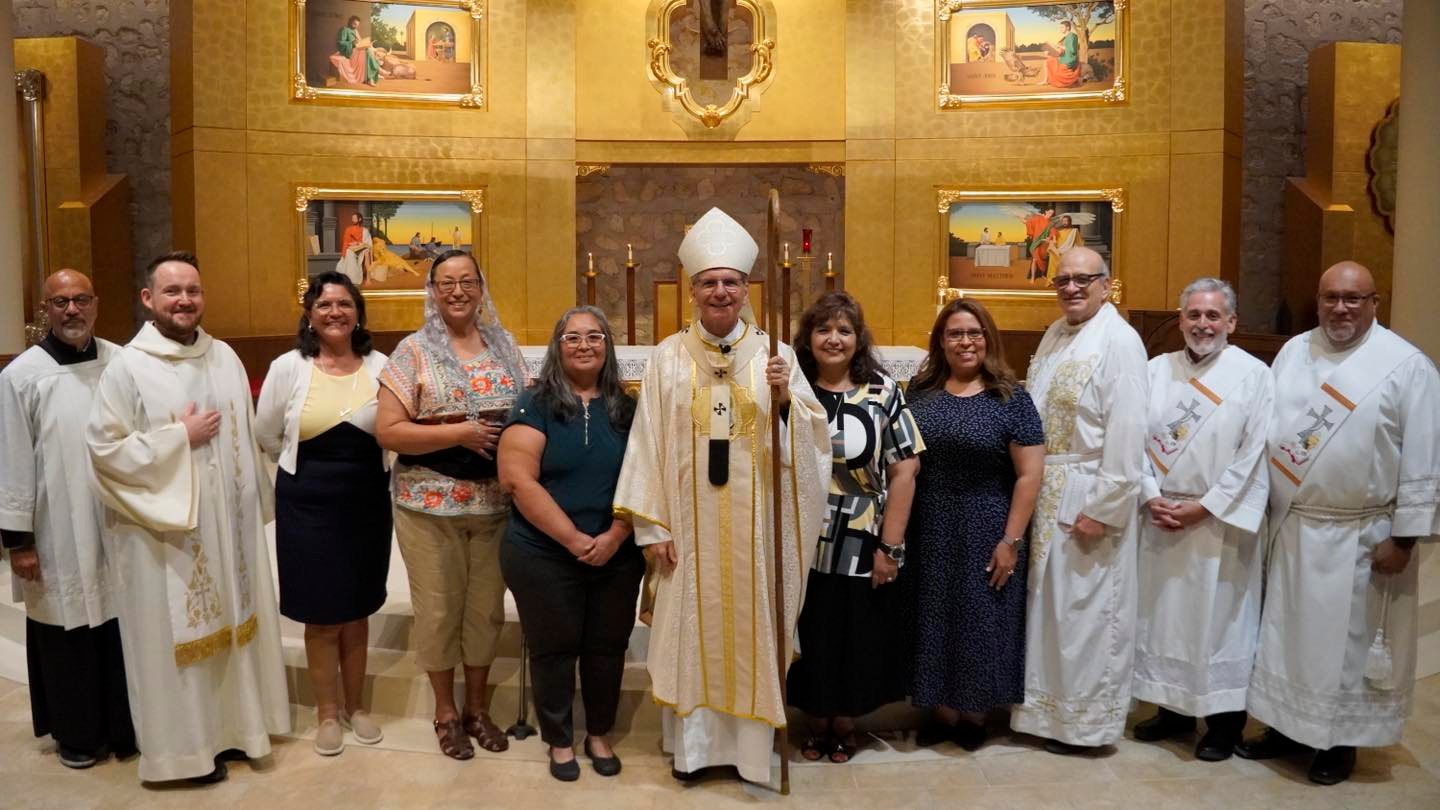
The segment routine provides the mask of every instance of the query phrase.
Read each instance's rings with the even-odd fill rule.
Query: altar
[[[974,259],[976,267],[1009,267],[1011,263],[1012,245],[983,245],[976,246]]]

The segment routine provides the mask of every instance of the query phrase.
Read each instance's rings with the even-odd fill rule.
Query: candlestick
[[[634,262],[633,253],[633,244],[627,242],[627,261]]]

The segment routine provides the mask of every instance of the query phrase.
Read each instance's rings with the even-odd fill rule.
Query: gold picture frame
[[[667,107],[680,125],[700,135],[733,136],[748,120],[750,113],[758,107],[760,94],[766,89],[773,75],[776,44],[776,12],[770,0],[735,0],[736,7],[749,14],[753,22],[750,69],[736,80],[727,101],[722,104],[705,104],[696,99],[685,77],[678,75],[671,63],[674,44],[671,39],[672,16],[691,4],[691,0],[652,0],[646,23],[651,33],[647,40],[648,61],[647,72],[652,84],[665,98]]]
[[[937,246],[938,300],[959,296],[988,300],[1027,301],[1054,300],[1054,289],[1039,280],[1008,280],[1009,275],[1040,273],[1040,261],[1048,261],[1048,246],[1068,239],[1066,247],[1089,246],[1102,252],[1110,268],[1111,301],[1119,306],[1123,299],[1122,268],[1116,257],[1123,255],[1124,225],[1127,191],[1123,188],[1060,188],[976,189],[936,187],[939,233]],[[1014,233],[1023,237],[1019,242],[1005,239],[1002,232],[989,234],[994,243],[964,239],[963,228],[988,221],[997,209],[1016,221]],[[967,268],[973,275],[981,272],[978,253],[981,247],[1006,248],[1005,264],[998,265],[994,274],[1006,279],[987,283],[967,283]],[[1031,249],[1032,243],[1046,241],[1046,253],[1037,259],[1038,248]],[[1080,225],[1065,221],[1089,216],[1090,222]],[[1030,230],[1038,231],[1034,240],[1030,239]],[[1093,229],[1090,236],[1083,235],[1086,228]],[[1021,216],[1029,210],[1030,222]],[[957,241],[963,254],[956,255]]]
[[[1060,0],[935,0],[937,105],[942,112],[968,108],[1005,109],[1044,107],[1110,106],[1128,103],[1130,40],[1129,0],[1103,0],[1076,3]],[[1083,72],[1077,76],[1078,83],[1074,91],[1032,81],[1047,75],[1046,59],[1022,59],[1013,38],[1014,27],[1005,10],[1025,10],[1026,15],[1035,15],[1038,7],[1058,7],[1054,13],[1076,15],[1109,9],[1112,15],[1106,25],[1113,25],[1113,38],[1108,61],[1098,54],[1094,63],[1084,58],[1076,69],[1093,73],[1110,70],[1110,80],[1085,81]],[[974,22],[980,54],[975,61],[990,61],[994,66],[993,71],[980,67],[982,75],[971,78],[966,84],[959,83],[952,67],[972,62],[968,36],[964,62],[954,62],[952,25],[962,22],[962,15],[980,12]],[[1076,22],[1093,18],[1071,16],[1072,31]],[[1081,50],[1088,54],[1088,29]],[[1027,43],[1026,48],[1045,43]],[[994,89],[978,92],[981,86]],[[1008,27],[1009,48],[1005,47]],[[1033,86],[1034,90],[1015,89]]]
[[[468,86],[457,88],[458,92],[395,91],[380,89],[358,89],[351,87],[318,86],[314,79],[309,51],[307,43],[312,33],[307,30],[307,0],[290,0],[289,40],[292,63],[290,94],[293,103],[317,102],[346,105],[451,106],[472,110],[484,110],[487,104],[486,93],[488,23],[485,0],[405,0],[385,5],[424,8],[463,13],[468,16],[467,33],[469,62]],[[453,41],[449,56],[455,60],[458,41]],[[373,5],[377,0],[365,0]]]
[[[338,222],[323,222],[324,202],[334,203],[335,214],[352,204],[361,212],[363,228],[365,214],[358,204],[400,203],[397,213],[403,213],[403,203],[454,204],[457,210],[450,219],[468,220],[469,242],[461,242],[464,233],[457,235],[454,245],[463,249],[467,246],[482,268],[487,266],[486,254],[488,243],[484,214],[485,188],[461,189],[442,189],[383,186],[351,187],[321,187],[309,185],[295,185],[293,201],[299,257],[296,280],[296,297],[298,303],[309,288],[310,278],[328,269],[341,269],[336,263],[340,252],[318,249],[322,231],[328,227],[327,238],[337,239],[340,226]],[[417,261],[399,254],[392,250],[388,265],[405,284],[388,283],[388,278],[379,279],[380,286],[371,286],[373,276],[364,273],[358,286],[368,300],[383,299],[423,299],[426,294],[425,283],[429,264],[423,259]],[[431,242],[422,246],[432,259],[448,242],[437,242],[432,227]],[[386,249],[397,245],[394,239],[383,239]],[[408,271],[393,260],[410,265]],[[405,250],[412,253],[415,247],[411,244]],[[315,203],[323,204],[318,212]]]

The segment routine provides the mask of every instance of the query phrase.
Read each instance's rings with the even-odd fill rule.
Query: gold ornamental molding
[[[481,110],[486,106],[486,73],[488,50],[488,22],[486,12],[486,0],[406,0],[406,5],[465,12],[470,19],[469,82],[468,92],[429,93],[425,92],[394,92],[383,90],[320,87],[310,84],[306,76],[306,45],[309,35],[306,24],[307,0],[290,0],[289,44],[291,55],[290,98],[297,103],[317,101],[343,105],[420,107],[457,106],[462,109]]]
[[[845,175],[845,165],[842,163],[835,163],[831,164],[813,164],[807,165],[806,170],[811,173],[838,178],[843,178]]]
[[[935,53],[936,101],[938,109],[946,111],[968,108],[1009,109],[1043,107],[1104,106],[1126,103],[1130,47],[1130,12],[1128,0],[1091,1],[1078,3],[1063,0],[935,0]],[[958,13],[973,11],[1001,12],[1019,6],[1055,6],[1057,13],[1064,12],[1081,21],[1105,5],[1114,8],[1111,23],[1114,28],[1114,75],[1109,88],[1058,92],[1048,86],[1034,83],[1043,74],[1032,64],[1026,64],[1014,50],[1001,48],[998,41],[993,44],[999,52],[997,62],[1005,65],[1012,72],[1006,76],[1021,88],[1030,85],[1047,89],[1042,92],[1019,90],[1012,92],[967,92],[951,85],[952,41],[950,26]]]
[[[579,163],[576,167],[576,174],[577,178],[581,178],[593,176],[608,177],[612,165],[604,163]]]
[[[678,124],[695,134],[707,137],[733,137],[759,105],[759,96],[767,87],[773,75],[776,44],[776,12],[770,0],[735,0],[736,6],[748,12],[753,22],[753,40],[750,47],[751,69],[736,80],[729,99],[722,105],[700,103],[694,96],[687,79],[674,71],[670,57],[674,49],[670,36],[672,16],[690,4],[692,0],[652,0],[647,19],[652,36],[647,40],[649,78],[657,90],[665,97],[667,106]]]

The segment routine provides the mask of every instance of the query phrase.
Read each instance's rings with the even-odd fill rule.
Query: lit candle
[[[588,259],[588,270],[592,272],[594,271],[593,253],[587,253]]]
[[[787,241],[784,245],[784,261],[788,263],[790,259],[789,250],[789,245]]]
[[[827,271],[833,271],[833,252],[827,252]]]
[[[627,242],[627,261],[633,262],[633,244]]]

